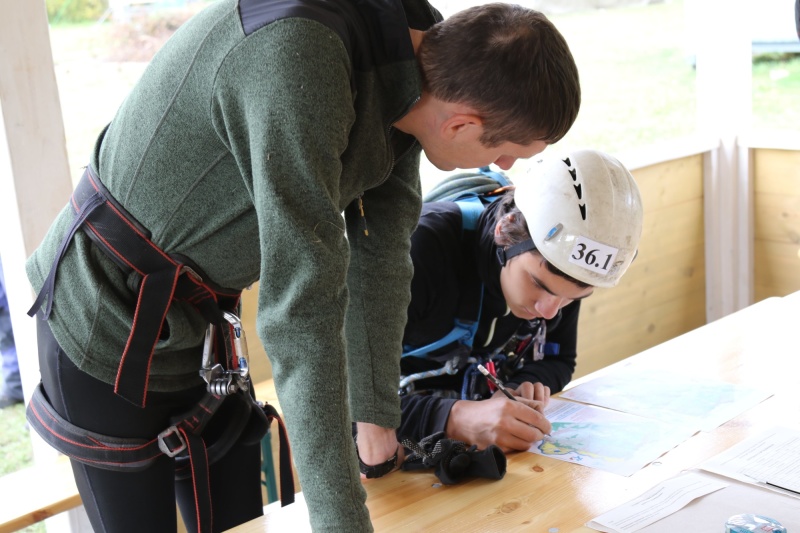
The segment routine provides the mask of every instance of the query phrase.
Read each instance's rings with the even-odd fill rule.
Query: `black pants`
[[[59,346],[46,322],[37,316],[39,357],[43,388],[55,410],[72,424],[97,433],[119,437],[151,439],[170,425],[168,420],[185,412],[197,403],[206,390],[204,386],[175,393],[148,392],[147,407],[140,408],[114,394],[113,387],[90,376],[77,368]],[[72,461],[73,471],[80,494],[95,533],[174,533],[177,529],[176,498],[188,531],[197,531],[194,497],[191,479],[175,481],[175,462],[170,458],[162,455],[151,467],[139,472],[105,470]],[[238,441],[227,454],[210,467],[213,531],[224,531],[263,514],[260,468],[260,446],[258,442],[246,444]],[[203,435],[210,440],[225,429],[226,407],[235,406],[234,402],[225,401],[212,419]]]

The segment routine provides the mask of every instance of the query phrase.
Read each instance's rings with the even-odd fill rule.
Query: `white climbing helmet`
[[[545,154],[533,162],[525,175],[516,179],[515,203],[524,215],[534,244],[544,258],[564,273],[591,286],[612,287],[616,285],[636,255],[642,230],[643,208],[638,186],[629,171],[616,159],[605,153],[593,150],[581,150],[562,154]]]

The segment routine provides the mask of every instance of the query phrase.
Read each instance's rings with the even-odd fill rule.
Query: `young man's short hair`
[[[555,143],[565,135],[577,118],[581,97],[578,70],[565,39],[552,23],[540,12],[517,5],[500,3],[490,3],[463,10],[426,31],[418,52],[425,89],[440,100],[467,104],[476,109],[484,119],[484,132],[481,142],[490,148],[505,142],[527,145],[537,140]]]

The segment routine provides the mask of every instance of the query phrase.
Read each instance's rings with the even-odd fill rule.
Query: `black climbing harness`
[[[259,427],[255,436],[262,439],[274,419],[279,423],[281,501],[284,506],[294,501],[294,488],[287,432],[274,406],[255,401],[252,395],[244,330],[237,314],[241,291],[222,288],[205,278],[201,271],[187,258],[167,254],[150,240],[150,233],[113,198],[91,168],[87,167],[70,200],[75,216],[58,249],[48,276],[28,315],[33,316],[45,305],[41,315],[46,320],[52,312],[55,281],[59,264],[77,231],[82,229],[123,271],[139,273],[138,299],[131,331],[120,359],[114,390],[116,394],[141,407],[145,407],[149,368],[169,307],[173,301],[187,302],[197,309],[208,323],[204,341],[200,375],[207,382],[207,393],[194,408],[172,420],[169,426],[151,440],[119,438],[97,434],[75,426],[63,418],[54,410],[40,384],[35,391],[27,409],[27,418],[33,428],[52,446],[72,459],[96,467],[114,470],[141,470],[151,465],[156,458],[165,455],[176,459],[176,479],[192,476],[196,488],[206,488],[195,492],[199,532],[211,531],[211,506],[207,466],[227,453],[248,425]],[[203,431],[226,397],[239,404],[221,437],[209,446],[203,439]]]

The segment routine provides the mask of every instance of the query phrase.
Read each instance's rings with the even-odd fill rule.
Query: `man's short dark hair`
[[[565,135],[577,117],[581,98],[578,70],[565,39],[552,23],[540,12],[517,5],[500,3],[491,3],[466,9],[435,25],[425,33],[418,53],[425,89],[438,99],[470,105],[479,112],[484,122],[483,144],[491,148],[505,142],[527,145],[537,140],[555,143]]]

